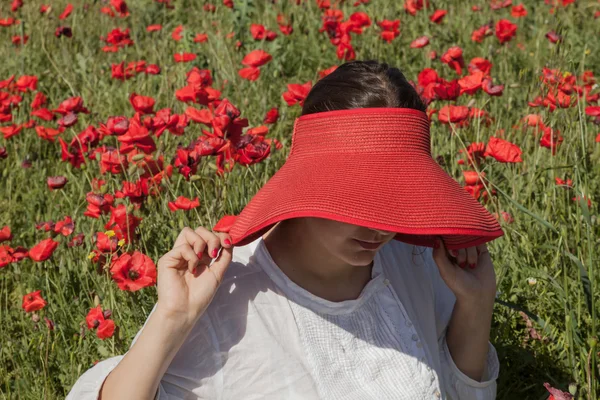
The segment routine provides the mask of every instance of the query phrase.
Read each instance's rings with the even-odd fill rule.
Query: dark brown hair
[[[411,108],[425,112],[427,107],[415,89],[407,80],[404,75],[398,68],[392,67],[385,63],[374,60],[354,60],[338,66],[334,71],[318,81],[311,89],[304,102],[301,115],[337,110],[346,109],[376,107],[390,107]],[[416,246],[413,246],[413,263],[414,261],[414,251]]]
[[[339,65],[334,71],[318,81],[311,89],[304,102],[301,115],[334,110],[373,107],[393,107],[410,108],[425,111],[427,107],[414,88],[407,80],[402,72],[397,68],[391,67],[386,63],[381,63],[375,60],[369,60],[365,61],[355,60]]]

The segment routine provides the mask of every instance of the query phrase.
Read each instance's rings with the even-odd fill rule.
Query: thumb
[[[219,284],[223,281],[224,275],[232,260],[232,256],[234,247],[233,246],[229,247],[221,247],[217,256],[212,262],[209,267],[215,275]]]
[[[439,243],[439,248],[434,248],[432,253],[432,257],[437,265],[440,272],[441,277],[447,282],[452,281],[460,269],[456,264],[451,261],[448,251],[445,246],[443,241],[440,237],[435,240]]]

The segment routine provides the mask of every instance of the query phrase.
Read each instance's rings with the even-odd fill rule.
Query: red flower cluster
[[[112,78],[120,80],[126,80],[131,78],[137,74],[142,72],[151,75],[155,75],[160,74],[161,70],[159,66],[155,64],[146,65],[146,61],[141,60],[139,61],[135,61],[129,62],[126,67],[124,61],[118,64],[111,64]]]
[[[272,56],[268,53],[260,49],[256,49],[246,55],[243,59],[241,63],[247,67],[243,68],[238,71],[239,76],[243,78],[252,81],[256,80],[260,75],[260,71],[259,67],[267,63],[272,60]]]
[[[368,15],[363,12],[356,12],[351,15],[348,20],[343,21],[344,15],[342,11],[338,9],[326,9],[322,16],[323,25],[318,32],[326,32],[329,38],[331,43],[337,47],[336,54],[338,59],[347,61],[354,60],[356,55],[353,47],[351,43],[351,33],[362,34],[362,29],[371,25],[371,21]],[[385,29],[386,23],[380,26]],[[389,33],[384,36],[387,37]]]
[[[102,308],[99,304],[97,307],[90,309],[86,317],[86,321],[87,327],[91,330],[96,329],[96,333],[97,337],[103,340],[113,336],[115,329],[115,324],[113,320],[109,319],[111,312],[110,310],[102,310]]]
[[[106,38],[101,36],[101,40],[106,42],[108,45],[103,47],[101,51],[108,52],[117,52],[121,48],[128,46],[130,46],[134,44],[130,37],[130,32],[129,28],[122,30],[118,28],[114,28],[106,37]]]

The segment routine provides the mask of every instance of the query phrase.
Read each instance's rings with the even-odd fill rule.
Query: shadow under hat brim
[[[256,240],[281,220],[300,217],[319,217],[372,228],[396,232],[395,239],[411,244],[432,247],[437,236],[442,238],[447,249],[456,249],[470,247],[491,241],[504,234],[496,218],[449,175],[429,155],[386,153],[346,153],[289,157],[285,163],[255,195],[237,217],[229,233],[235,246],[242,246]]]

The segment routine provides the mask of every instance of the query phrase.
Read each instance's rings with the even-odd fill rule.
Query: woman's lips
[[[371,243],[373,242],[366,242],[355,239],[352,240],[354,240],[364,248],[366,249],[373,250],[377,249],[383,242]]]

